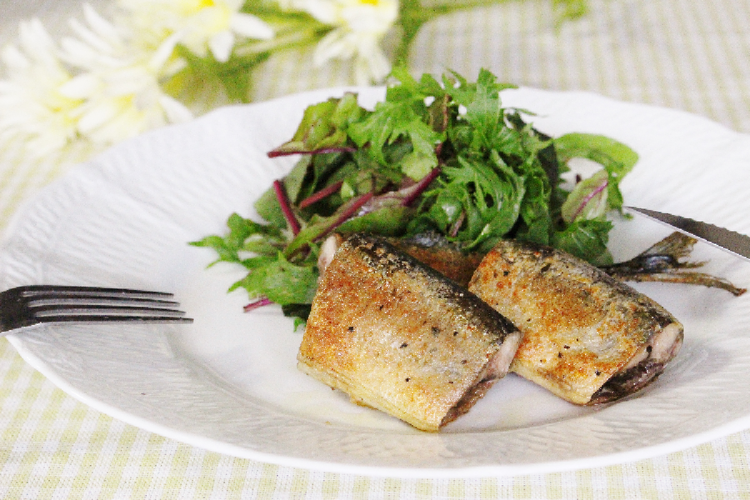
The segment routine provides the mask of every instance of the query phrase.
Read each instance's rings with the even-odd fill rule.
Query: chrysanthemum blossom
[[[178,40],[195,54],[204,57],[210,52],[217,61],[226,62],[229,58],[238,37],[261,40],[273,38],[275,32],[269,25],[257,17],[240,11],[244,3],[244,0],[119,0],[120,7],[130,15],[130,21],[143,38],[161,41],[172,36],[177,36]]]
[[[6,71],[6,78],[0,81],[0,150],[11,146],[31,161],[55,155],[64,156],[69,146],[77,140],[78,134],[76,114],[81,103],[80,99],[66,95],[61,89],[71,81],[72,75],[59,58],[59,49],[38,18],[19,24],[19,45],[7,45],[1,55]]]
[[[295,0],[294,5],[301,10],[305,10],[318,20],[326,24],[332,25],[336,28],[323,38],[316,49],[314,59],[315,65],[322,65],[332,59],[355,60],[355,77],[360,85],[382,80],[390,70],[390,64],[380,45],[383,38],[393,25],[398,15],[399,5],[397,0]]]
[[[161,86],[161,79],[169,76],[174,71],[169,66],[177,39],[173,36],[164,41],[155,52],[139,51],[134,44],[129,43],[128,35],[100,16],[88,4],[84,9],[86,24],[71,22],[76,36],[62,40],[63,56],[68,64],[80,70],[79,74],[62,86],[61,91],[65,96],[82,101],[75,113],[79,133],[98,144],[109,145],[156,127],[189,119],[192,115],[186,107],[164,92]]]

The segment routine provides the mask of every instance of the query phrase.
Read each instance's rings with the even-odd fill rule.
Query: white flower
[[[79,99],[83,103],[75,110],[78,132],[96,143],[109,145],[156,127],[189,119],[193,116],[186,107],[165,93],[161,87],[161,80],[171,75],[176,69],[171,57],[177,40],[175,36],[167,39],[153,52],[139,50],[122,31],[97,14],[92,7],[84,5],[84,13],[87,25],[73,21],[72,25],[77,37],[62,39],[65,61],[82,71],[60,88],[61,92],[70,98]]]
[[[39,159],[55,154],[63,154],[68,146],[77,140],[78,135],[76,114],[81,101],[64,93],[60,90],[71,81],[72,76],[59,57],[59,49],[38,19],[27,21],[19,25],[19,46],[7,45],[1,55],[7,71],[7,79],[0,81],[0,148],[5,149],[12,146],[30,159]]]
[[[336,27],[333,31],[324,37],[319,44],[314,55],[315,65],[321,65],[332,59],[341,59],[346,60],[354,58],[355,66],[355,75],[360,85],[382,80],[390,70],[390,64],[379,43],[397,20],[399,5],[397,0],[292,0],[295,7],[309,13],[319,21]]]
[[[120,6],[130,14],[130,21],[137,31],[143,33],[142,38],[156,40],[160,43],[167,38],[176,35],[180,42],[202,58],[210,52],[217,61],[226,62],[230,57],[237,36],[253,39],[271,39],[275,34],[270,26],[256,16],[239,12],[244,4],[244,0],[120,0]]]

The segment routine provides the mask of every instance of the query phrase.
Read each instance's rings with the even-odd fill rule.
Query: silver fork
[[[0,293],[0,336],[22,328],[26,328],[49,323],[97,323],[120,322],[163,323],[191,323],[193,319],[184,317],[185,312],[176,309],[178,302],[172,301],[173,294],[160,292],[112,288],[43,285],[33,285],[14,288]]]

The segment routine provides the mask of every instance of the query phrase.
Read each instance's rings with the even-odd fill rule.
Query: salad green
[[[514,86],[499,82],[488,70],[482,70],[474,83],[452,72],[439,79],[427,74],[416,80],[405,69],[395,69],[384,100],[368,111],[359,105],[356,94],[350,93],[308,107],[294,136],[268,154],[272,157],[298,154],[300,159],[285,178],[277,180],[254,205],[264,222],[253,221],[234,213],[228,218],[226,235],[212,235],[191,244],[216,250],[219,262],[243,264],[249,274],[231,288],[245,288],[253,300],[248,309],[270,303],[280,304],[287,315],[305,319],[316,290],[318,274],[317,261],[321,242],[334,231],[343,234],[362,231],[389,236],[408,236],[435,230],[467,251],[487,252],[502,238],[513,238],[558,247],[599,266],[613,262],[606,246],[611,225],[607,213],[623,208],[619,183],[637,162],[638,155],[624,144],[605,136],[578,133],[551,138],[527,123],[530,111],[502,107],[502,91]],[[590,159],[602,167],[594,174],[568,188],[561,175],[569,171],[568,162],[575,157]]]

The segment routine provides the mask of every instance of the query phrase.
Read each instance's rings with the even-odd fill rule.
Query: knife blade
[[[722,227],[689,218],[637,207],[628,206],[624,208],[641,214],[651,219],[671,227],[690,236],[719,248],[739,257],[750,260],[750,237]]]

